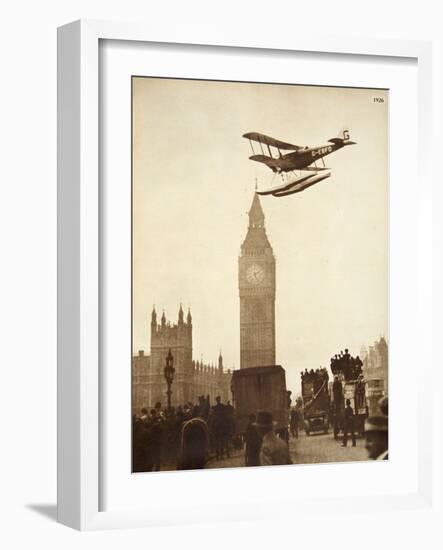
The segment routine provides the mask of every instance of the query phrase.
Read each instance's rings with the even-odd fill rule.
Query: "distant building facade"
[[[369,410],[370,414],[379,414],[378,402],[381,397],[388,395],[388,345],[385,338],[382,337],[367,349],[362,347],[361,354],[361,358],[363,362],[363,371],[367,384],[367,393],[369,405]]]
[[[276,264],[274,255],[265,230],[265,219],[258,195],[255,192],[249,214],[249,224],[247,234],[242,245],[239,260],[238,277],[240,304],[240,369],[268,365],[275,365],[276,360],[275,327]]]
[[[231,371],[224,371],[223,360],[221,352],[216,366],[193,360],[192,317],[189,310],[185,321],[183,309],[180,305],[177,325],[167,322],[164,311],[159,324],[157,320],[157,314],[154,307],[152,312],[150,329],[151,339],[151,347],[149,357],[142,349],[132,359],[132,390],[133,412],[138,414],[142,408],[151,408],[159,401],[165,407],[167,386],[164,376],[164,368],[167,355],[170,349],[174,360],[175,373],[171,389],[172,393],[171,402],[173,406],[183,405],[188,402],[197,403],[199,395],[210,396],[211,403],[215,402],[215,397],[219,394],[224,402],[231,399]]]
[[[132,402],[133,412],[140,413],[141,408],[150,406],[152,391],[150,381],[151,383],[150,374],[151,373],[150,366],[150,356],[145,354],[144,350],[140,350],[137,355],[132,357]]]

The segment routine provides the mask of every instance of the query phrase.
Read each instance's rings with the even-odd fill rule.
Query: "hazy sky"
[[[300,193],[280,198],[269,196],[260,197],[266,220],[266,230],[276,258],[276,359],[286,370],[288,387],[299,394],[299,373],[301,369],[328,365],[330,356],[347,346],[354,356],[382,335],[388,336],[388,93],[374,90],[136,78],[133,87],[134,164],[133,169],[133,290],[133,351],[150,348],[150,317],[153,303],[160,317],[163,308],[169,321],[176,323],[180,302],[185,310],[190,306],[193,319],[193,358],[215,363],[221,348],[226,368],[239,368],[239,320],[238,257],[248,224],[247,212],[251,205],[256,177],[260,188],[271,182],[272,171],[248,159],[251,153],[248,141],[241,137],[245,132],[258,131],[295,144],[312,146],[326,144],[345,125],[349,127],[351,139],[358,143],[325,157],[325,164],[333,170],[331,177]],[[372,103],[373,95],[384,97],[385,103]]]

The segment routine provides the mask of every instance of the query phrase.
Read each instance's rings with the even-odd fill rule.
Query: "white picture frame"
[[[292,51],[344,55],[389,57],[394,59],[409,58],[415,59],[418,67],[418,126],[417,145],[419,206],[416,212],[416,232],[420,263],[417,291],[418,316],[417,321],[424,350],[423,371],[417,385],[419,439],[417,484],[415,491],[382,495],[349,495],[338,500],[328,499],[328,504],[345,513],[357,505],[368,511],[375,505],[380,509],[395,509],[427,507],[431,505],[432,485],[430,424],[424,421],[425,409],[425,388],[431,374],[431,346],[425,346],[431,337],[432,293],[428,284],[431,276],[432,250],[427,244],[432,241],[431,214],[430,140],[431,130],[431,45],[424,42],[305,35],[299,31],[296,38],[237,37],[212,36],[209,41],[203,30],[199,36],[187,36],[186,30],[169,36],[143,25],[95,21],[78,21],[59,28],[58,36],[58,294],[58,522],[80,530],[159,525],[220,519],[203,504],[180,516],[173,510],[168,514],[162,509],[124,507],[103,512],[100,505],[101,451],[100,362],[100,234],[99,213],[101,208],[99,186],[100,129],[99,124],[99,45],[101,40],[126,41],[129,45],[142,42],[227,47],[235,55],[236,50],[248,48],[288,52]],[[261,501],[247,508],[239,501],[233,513],[226,513],[222,519],[260,519],[268,495],[264,492]],[[305,511],[322,509],[324,497],[316,496],[310,501],[304,500]],[[286,495],[281,501],[280,514],[297,500]],[[276,475],[280,480],[286,470],[272,468],[266,475]],[[232,470],[215,474],[221,479],[234,474]]]

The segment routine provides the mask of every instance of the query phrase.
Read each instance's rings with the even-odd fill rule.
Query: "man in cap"
[[[354,429],[354,412],[352,408],[350,399],[346,399],[346,407],[344,412],[343,435],[343,439],[342,446],[345,447],[347,446],[348,436],[350,432],[351,434],[352,442],[352,446],[355,447],[356,445],[356,439]]]
[[[262,437],[262,443],[260,453],[260,465],[279,465],[292,464],[290,456],[288,444],[276,435],[274,431],[274,424],[272,415],[270,412],[262,411],[257,413],[256,427],[259,433]]]
[[[365,447],[368,453],[368,458],[375,460],[388,460],[388,417],[379,415],[381,416],[373,416],[368,418],[365,422],[365,428],[366,442]]]

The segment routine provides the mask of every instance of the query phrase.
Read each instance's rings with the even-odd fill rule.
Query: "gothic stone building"
[[[160,324],[157,323],[157,315],[154,307],[151,317],[151,348],[149,357],[142,349],[132,358],[132,393],[133,413],[139,414],[142,407],[151,408],[159,401],[165,407],[167,386],[164,376],[164,369],[167,355],[170,349],[173,356],[175,373],[171,389],[172,393],[172,406],[182,405],[188,402],[196,403],[200,395],[209,396],[212,404],[218,394],[224,402],[231,399],[231,371],[224,372],[223,360],[220,352],[217,366],[206,364],[192,359],[192,317],[189,311],[185,321],[183,310],[180,305],[177,324],[168,323],[163,311]]]
[[[367,392],[369,404],[370,414],[379,414],[378,403],[381,397],[388,395],[388,345],[385,338],[382,337],[366,350],[366,348],[362,348],[361,353],[361,358],[363,362],[363,371],[367,384]]]
[[[275,345],[275,326],[276,264],[274,255],[265,230],[265,219],[258,195],[255,192],[249,214],[249,225],[246,237],[241,247],[238,272],[240,304],[240,369],[259,366],[274,365],[276,360]]]

